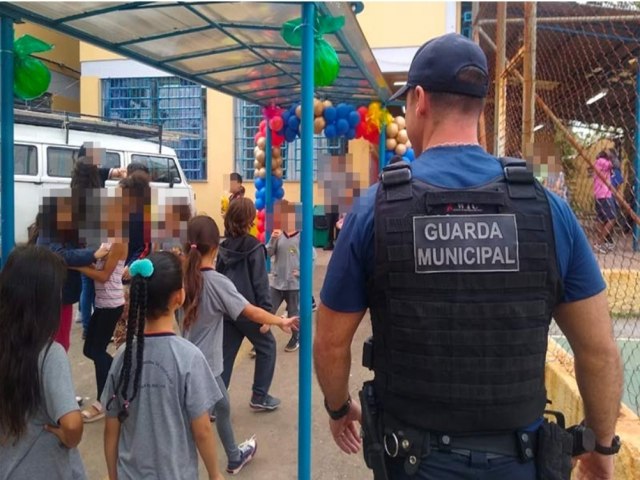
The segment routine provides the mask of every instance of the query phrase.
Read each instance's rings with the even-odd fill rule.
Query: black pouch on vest
[[[555,423],[545,420],[538,431],[536,460],[537,474],[538,480],[569,480],[571,476],[572,462],[573,438],[571,434]]]

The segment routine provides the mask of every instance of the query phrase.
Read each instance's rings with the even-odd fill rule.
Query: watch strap
[[[327,412],[332,420],[338,420],[346,416],[350,409],[351,403],[351,395],[347,400],[339,409],[335,410],[330,409],[327,402],[325,397],[324,404],[325,408]]]
[[[596,452],[602,455],[613,455],[618,453],[620,449],[621,445],[620,439],[617,435],[612,439],[611,446],[604,446],[596,442],[595,447]]]

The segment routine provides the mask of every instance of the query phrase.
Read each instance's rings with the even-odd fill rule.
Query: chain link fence
[[[638,59],[640,55],[640,9],[635,2],[624,3],[604,2],[595,3],[543,2],[535,4],[507,3],[502,15],[501,4],[481,2],[475,11],[473,35],[488,56],[493,80],[479,134],[488,150],[497,155],[525,157],[533,166],[534,173],[544,185],[568,201],[588,236],[607,283],[609,304],[614,321],[614,332],[623,357],[625,372],[624,402],[638,413],[640,409],[640,250],[636,194],[638,187],[640,105]],[[550,334],[564,349],[571,350],[555,323]],[[535,92],[532,96],[523,85],[533,81]]]

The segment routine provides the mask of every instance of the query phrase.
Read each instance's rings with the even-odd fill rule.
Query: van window
[[[115,152],[106,152],[106,158],[101,167],[108,168],[120,168],[121,166],[121,157],[119,153]]]
[[[29,145],[14,145],[14,174],[19,175],[37,175],[38,171],[37,158],[37,150],[35,146]]]
[[[47,147],[47,175],[53,177],[66,177],[70,178],[75,158],[73,157],[76,150],[68,148],[52,147]]]
[[[170,179],[173,178],[173,183],[176,184],[181,183],[181,179],[179,171],[175,162],[174,158],[170,157],[156,156],[152,155],[132,154],[132,163],[140,163],[146,165],[150,172],[151,177],[151,181],[155,182],[170,183]]]

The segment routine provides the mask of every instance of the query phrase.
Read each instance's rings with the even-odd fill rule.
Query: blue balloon
[[[287,127],[286,129],[285,127],[284,135],[286,142],[290,143],[294,141],[295,141],[297,134],[296,130],[294,130],[289,127]]]
[[[411,163],[411,159],[410,161],[409,158],[405,156],[404,157],[403,155],[402,160],[408,163]]]
[[[265,206],[265,200],[262,198],[256,198],[255,204],[255,208],[258,210],[262,210]]]
[[[275,176],[272,176],[272,187],[275,189],[277,189],[283,186],[283,179]]]
[[[395,154],[396,153],[392,150],[387,150],[385,153],[385,163],[388,164],[394,156]]]
[[[291,116],[290,116],[287,123],[288,127],[292,130],[297,131],[300,125],[300,120],[295,114]]]
[[[348,140],[352,140],[355,139],[356,135],[356,132],[354,128],[350,128],[347,133],[346,136]]]
[[[348,120],[349,124],[351,127],[355,127],[359,124],[361,120],[360,115],[359,113],[355,111],[351,111],[348,116]]]
[[[331,106],[324,109],[323,114],[323,116],[327,124],[332,124],[330,123],[336,122],[335,121],[337,117],[337,111],[335,107]]]
[[[256,177],[254,180],[254,185],[257,191],[265,187],[265,181],[264,179],[260,177]]]
[[[344,118],[340,118],[336,123],[336,128],[338,135],[343,136],[341,135],[346,135],[349,130],[349,125],[348,121]]]
[[[329,138],[334,138],[337,136],[337,132],[336,127],[334,124],[329,124],[325,126],[324,132],[326,137]]]
[[[286,126],[291,115],[291,112],[288,110],[284,110],[281,115],[283,119],[284,123],[285,127]]]
[[[281,187],[274,191],[274,198],[280,200],[283,198],[285,193],[283,188]]]
[[[415,159],[415,153],[413,149],[412,148],[408,148],[405,154],[405,155],[410,161],[414,161]]]
[[[264,188],[260,188],[262,189],[256,190],[255,195],[256,199],[264,199],[266,194],[266,189]]]
[[[349,105],[342,103],[337,106],[337,117],[340,118],[347,119],[349,115],[350,111]]]

